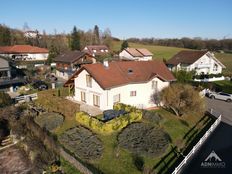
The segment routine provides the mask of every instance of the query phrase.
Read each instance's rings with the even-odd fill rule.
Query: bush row
[[[56,112],[60,113],[65,116],[67,117],[71,117],[75,115],[75,113],[80,111],[80,107],[79,105],[61,97],[59,97],[56,95],[57,91],[55,90],[48,90],[46,91],[42,91],[38,93],[38,98],[36,102],[37,104],[41,105],[49,112]]]
[[[90,116],[87,114],[83,112],[78,112],[76,115],[76,120],[81,124],[97,132],[105,134],[109,134],[115,131],[118,131],[125,127],[129,124],[133,122],[136,122],[142,119],[142,111],[137,109],[134,110],[133,106],[132,108],[131,106],[131,111],[128,106],[127,108],[127,112],[129,112],[128,114],[122,115],[113,119],[109,121],[104,123],[102,121]]]
[[[195,75],[194,78],[197,79],[207,79],[215,77],[215,78],[218,77],[222,77],[222,74],[220,73],[218,74],[213,74],[199,75]]]

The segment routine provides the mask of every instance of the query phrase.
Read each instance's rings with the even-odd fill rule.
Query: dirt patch
[[[15,147],[12,147],[0,152],[0,168],[1,174],[8,174],[12,173],[25,174],[30,173],[31,169],[31,165],[32,166],[29,160],[28,160],[26,155],[24,151],[20,150],[17,146],[13,146]]]

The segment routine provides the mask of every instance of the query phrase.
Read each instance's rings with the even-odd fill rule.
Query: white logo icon
[[[217,154],[213,151],[212,151],[209,156],[204,160],[207,161],[220,161],[218,162],[222,161]]]

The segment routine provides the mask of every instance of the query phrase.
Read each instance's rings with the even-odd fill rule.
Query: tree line
[[[219,40],[215,39],[203,39],[199,37],[194,38],[190,38],[184,37],[185,38],[177,39],[165,39],[147,38],[141,38],[143,39],[135,38],[131,38],[127,39],[127,41],[137,43],[147,44],[163,46],[171,46],[176,47],[193,49],[202,50],[206,49],[212,51],[217,51],[232,52],[232,39],[223,39]]]
[[[95,45],[104,44],[108,46],[110,49],[112,46],[112,40],[113,40],[110,29],[106,28],[104,31],[100,30],[98,26],[96,24],[93,29],[89,29],[88,31],[84,31],[74,26],[71,32],[69,33],[59,33],[59,34],[55,32],[54,34],[47,34],[45,30],[41,34],[37,33],[36,37],[31,38],[25,37],[23,32],[21,30],[9,28],[8,26],[2,25],[0,23],[0,46],[9,46],[19,44],[25,44],[49,49],[49,62],[60,53],[65,52],[69,50],[81,50],[87,45]],[[26,29],[29,29],[28,25]]]

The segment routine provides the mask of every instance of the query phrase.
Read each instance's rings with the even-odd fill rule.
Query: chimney
[[[109,68],[109,64],[108,60],[104,60],[103,63],[103,64],[105,68]]]

